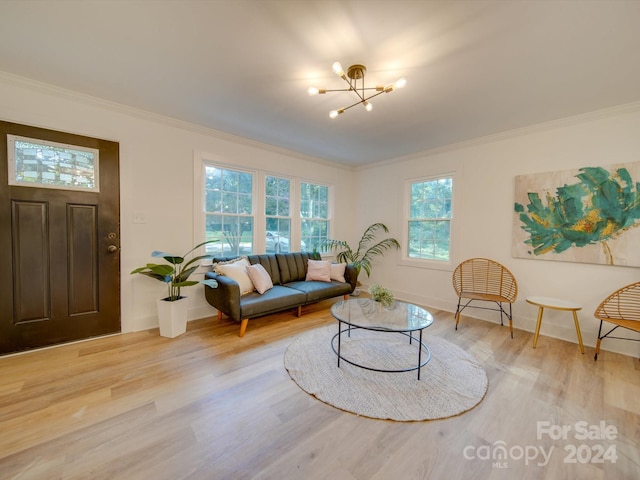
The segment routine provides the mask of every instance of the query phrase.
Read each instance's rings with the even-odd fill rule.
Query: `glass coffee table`
[[[395,301],[393,305],[387,308],[369,298],[352,299],[336,302],[331,308],[331,313],[338,322],[339,327],[338,332],[332,337],[331,344],[333,350],[337,356],[338,368],[341,360],[360,368],[381,372],[404,372],[417,370],[417,377],[419,381],[421,368],[429,362],[431,355],[429,348],[422,342],[423,330],[433,324],[433,317],[430,312],[423,308],[413,304],[400,301]],[[343,334],[350,336],[352,330],[359,329],[407,336],[410,344],[416,346],[417,354],[417,362],[415,366],[401,369],[389,369],[366,366],[344,356],[341,351],[342,338]],[[413,336],[417,331],[417,337]]]

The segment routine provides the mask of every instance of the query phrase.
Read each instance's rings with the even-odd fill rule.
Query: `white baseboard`
[[[538,344],[545,341],[543,337],[549,337],[567,341],[578,345],[578,340],[571,312],[553,312],[555,322],[550,321],[547,317],[553,315],[545,309]],[[417,295],[399,291],[393,291],[397,299],[454,313],[457,306],[457,299],[452,300],[444,300],[440,298]],[[537,309],[523,301],[513,304],[514,329],[522,330],[533,333],[537,322]],[[601,343],[601,351],[608,351],[633,357],[640,358],[640,341],[630,341],[605,338]],[[598,333],[599,322],[594,318],[588,318],[585,312],[579,312],[580,327],[584,346],[595,349]],[[464,316],[497,324],[501,323],[499,313],[479,309],[467,308],[464,312]],[[624,336],[628,334],[629,338],[640,338],[631,332],[620,329],[616,331],[616,336]],[[594,355],[594,351],[587,351],[585,355]],[[607,326],[606,321],[603,329],[609,329],[613,325]],[[562,325],[558,325],[557,321],[562,321]],[[563,320],[566,314],[566,324]],[[364,285],[362,290],[367,290]],[[562,320],[558,316],[562,314]]]

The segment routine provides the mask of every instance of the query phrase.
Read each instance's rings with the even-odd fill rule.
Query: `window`
[[[219,257],[227,257],[253,254],[303,251],[320,250],[330,231],[330,215],[331,191],[329,186],[303,182],[299,178],[256,170],[244,170],[200,156],[195,156],[194,175],[194,200],[202,213],[201,219],[194,226],[195,237],[205,240],[219,240],[206,246],[206,253]]]
[[[265,211],[266,222],[265,249],[266,253],[283,253],[290,252],[291,240],[290,195],[291,180],[272,176],[265,176]]]
[[[207,253],[226,256],[235,256],[252,252],[254,223],[253,210],[253,174],[234,170],[205,165],[206,240],[216,239],[220,241],[207,246]]]
[[[91,191],[99,192],[98,169],[99,151],[95,149],[11,135],[7,135],[9,184],[14,185],[44,188]]]
[[[411,259],[418,259],[444,261],[450,261],[452,206],[452,194],[453,180],[451,176],[409,182],[409,209],[407,233],[408,244],[407,249],[407,256]]]
[[[300,190],[300,215],[301,221],[302,243],[305,249],[309,251],[315,250],[319,251],[323,251],[323,245],[329,236],[329,188],[326,186],[302,182]]]

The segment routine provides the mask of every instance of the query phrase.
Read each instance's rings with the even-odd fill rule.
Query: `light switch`
[[[147,214],[144,212],[134,212],[133,217],[133,223],[136,224],[146,224],[147,222]]]

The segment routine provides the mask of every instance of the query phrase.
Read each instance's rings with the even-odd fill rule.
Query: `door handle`
[[[118,251],[118,247],[114,245],[109,245],[107,249],[109,253],[114,253]]]

